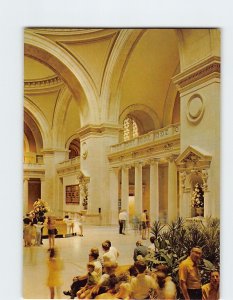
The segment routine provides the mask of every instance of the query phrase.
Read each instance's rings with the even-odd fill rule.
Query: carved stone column
[[[177,217],[177,169],[175,163],[175,159],[176,157],[172,155],[173,156],[169,157],[168,164],[168,222],[174,221]]]
[[[203,187],[204,193],[204,217],[208,217],[211,216],[211,206],[209,202],[210,201],[208,185],[207,180],[208,182],[208,174],[207,170],[203,169],[202,172]]]
[[[67,152],[66,150],[48,149],[43,149],[44,160],[45,170],[45,178],[44,176],[45,181],[44,181],[41,193],[41,199],[43,195],[43,200],[47,201],[50,207],[51,211],[51,213],[55,215],[59,215],[59,206],[57,202],[58,195],[56,187],[56,165],[60,162],[64,161]]]
[[[121,170],[121,208],[126,210],[128,214],[129,210],[129,202],[128,204],[129,198],[129,173],[128,175],[129,170],[129,166],[123,166]]]
[[[188,177],[186,172],[181,172],[180,175],[181,188],[180,203],[180,217],[182,217],[184,219],[191,217],[191,200],[190,193],[191,189],[189,185],[188,187]]]
[[[24,187],[23,193],[24,203],[24,207],[23,210],[25,215],[28,211],[28,184],[29,178],[24,178],[23,185],[24,183],[23,187]]]
[[[142,163],[140,162],[136,163],[135,164],[135,215],[140,216],[142,212],[142,190],[143,192],[142,185]]]
[[[158,165],[158,160],[154,159],[149,161],[150,169],[150,219],[158,221],[159,219],[159,184]]]
[[[44,201],[45,197],[45,182],[44,178],[42,178],[40,179],[41,185],[41,199],[43,199]]]
[[[110,208],[109,215],[110,213],[109,219],[110,217],[110,224],[118,224],[118,195],[119,183],[118,178],[119,168],[111,168],[110,171],[110,187],[109,191],[110,193],[109,197],[110,201]]]

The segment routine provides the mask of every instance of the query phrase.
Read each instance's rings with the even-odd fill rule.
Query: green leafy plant
[[[203,284],[209,280],[209,274],[211,270],[219,268],[220,260],[220,224],[219,219],[211,218],[205,219],[202,221],[194,221],[190,223],[186,223],[182,218],[178,218],[177,220],[166,225],[162,225],[158,220],[154,222],[151,229],[151,234],[155,236],[156,239],[155,244],[156,250],[155,254],[148,254],[146,258],[148,265],[151,269],[157,265],[164,264],[168,267],[168,272],[177,286],[178,293],[179,295],[179,284],[178,271],[180,262],[186,258],[189,254],[191,249],[195,246],[201,247],[203,252],[200,268]]]

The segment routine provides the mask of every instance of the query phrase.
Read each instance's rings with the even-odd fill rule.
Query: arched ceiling
[[[163,126],[164,107],[170,84],[171,84],[171,78],[174,76],[179,64],[179,56],[176,32],[172,29],[147,29],[144,33],[140,40],[135,47],[130,57],[124,74],[121,95],[121,110],[125,109],[125,107],[134,103],[141,104],[145,104],[155,111],[160,121]]]
[[[134,32],[138,29],[102,29],[48,28],[29,28],[24,31],[37,41],[41,41],[40,46],[34,47],[25,41],[25,58],[24,62],[25,96],[31,100],[41,110],[53,131],[53,124],[59,123],[54,119],[57,115],[64,121],[63,126],[66,130],[64,140],[66,140],[71,136],[84,124],[85,112],[83,108],[86,102],[86,117],[90,109],[96,117],[91,121],[109,122],[101,119],[101,101],[107,87],[103,84],[106,70],[114,77],[114,67],[108,68],[113,61],[121,65],[121,70],[116,91],[108,93],[109,97],[113,103],[119,101],[115,109],[111,108],[116,115],[115,120],[117,121],[122,111],[132,104],[145,104],[157,115],[162,127],[166,107],[165,103],[169,103],[168,95],[173,95],[169,90],[171,86],[171,79],[179,68],[179,62],[178,43],[176,31],[172,29],[140,29],[140,35],[124,35],[124,32]],[[81,86],[78,78],[74,79],[73,75],[63,68],[66,67],[52,57],[51,53],[46,54],[45,50],[38,48],[47,43],[50,47],[54,47],[54,52],[66,54],[67,65],[75,61],[89,83],[97,102],[97,106],[91,104],[92,99],[85,100],[86,95],[82,96],[87,86]],[[61,109],[62,105],[57,105],[58,101],[62,102],[61,96],[63,90],[68,88],[73,96],[69,104],[70,109],[64,110],[64,118],[61,118],[61,114],[55,112],[57,108]],[[131,45],[128,49],[126,54],[119,46],[119,40],[124,42],[124,38],[130,40]],[[112,93],[118,97],[111,99]],[[171,99],[171,105],[174,104],[175,99]],[[112,59],[117,56],[117,60]],[[82,102],[78,101],[83,98]]]
[[[38,61],[33,58],[26,56],[25,55],[24,62],[24,79],[26,82],[36,80],[34,81],[42,80],[48,78],[53,77],[56,75],[54,71],[44,64]]]

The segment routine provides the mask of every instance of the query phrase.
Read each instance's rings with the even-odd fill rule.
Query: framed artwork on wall
[[[79,185],[69,185],[67,186],[66,187],[66,204],[79,204],[80,202],[80,192]]]

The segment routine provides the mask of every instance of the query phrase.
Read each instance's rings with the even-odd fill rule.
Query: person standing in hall
[[[126,224],[127,218],[127,214],[126,210],[121,210],[119,214],[119,234],[121,234],[125,235]]]
[[[198,300],[202,300],[202,295],[201,280],[200,273],[198,268],[198,264],[201,258],[202,254],[202,250],[201,248],[196,246],[192,248],[189,256],[179,264],[179,277],[180,287],[183,294],[183,298],[181,299],[188,300],[196,299]]]
[[[49,287],[50,291],[50,299],[54,299],[55,297],[55,288],[57,296],[56,299],[60,299],[61,297],[61,291],[60,289],[62,285],[61,272],[61,271],[63,268],[63,261],[58,255],[57,250],[53,249],[51,249],[49,255],[49,259],[47,263],[48,267],[48,271],[47,286]]]
[[[84,217],[82,213],[78,213],[79,217],[78,215],[78,220],[79,234],[78,235],[82,237],[83,237],[83,227]]]
[[[48,233],[49,245],[49,250],[53,249],[55,244],[55,238],[57,230],[55,226],[56,226],[56,225],[54,217],[49,216],[47,222]]]
[[[43,223],[38,221],[37,224],[33,224],[33,225],[36,229],[36,233],[35,244],[36,246],[40,246],[41,244],[41,231],[44,226]]]
[[[146,238],[147,225],[146,224],[147,219],[146,214],[147,210],[144,210],[142,214],[141,215],[141,229],[142,239],[145,240]]]

